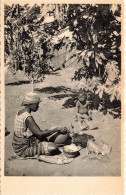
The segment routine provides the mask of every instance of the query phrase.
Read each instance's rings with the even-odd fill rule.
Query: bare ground
[[[81,151],[81,155],[76,158],[72,163],[64,165],[60,165],[50,164],[31,159],[29,160],[16,160],[10,161],[7,159],[13,155],[12,140],[12,135],[14,128],[13,126],[15,115],[19,110],[21,105],[21,101],[23,96],[25,92],[29,92],[31,90],[31,86],[24,76],[20,73],[18,73],[18,77],[14,78],[8,71],[6,74],[5,98],[6,102],[5,107],[5,124],[7,128],[11,133],[5,139],[5,175],[12,176],[120,176],[121,174],[121,120],[118,118],[114,119],[110,114],[104,115],[97,111],[93,113],[94,121],[99,125],[99,129],[95,131],[88,130],[85,133],[93,135],[96,141],[99,140],[103,140],[112,146],[112,151],[108,158],[102,160],[85,158],[83,159],[81,158],[83,154],[83,150]],[[33,114],[36,121],[41,128],[46,128],[50,127],[54,125],[59,125],[69,127],[74,114],[74,107],[72,107],[71,95],[72,95],[71,89],[73,89],[75,85],[71,80],[70,77],[72,74],[72,70],[70,69],[60,71],[58,75],[48,75],[43,83],[36,84],[37,91],[43,100],[40,105],[39,111]]]

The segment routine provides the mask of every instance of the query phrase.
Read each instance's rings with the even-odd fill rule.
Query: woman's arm
[[[36,135],[36,137],[41,138],[42,137],[46,137],[53,134],[54,133],[59,131],[56,129],[56,128],[52,130],[41,130],[37,124],[36,123],[32,116],[28,116],[30,117],[27,117],[26,121],[25,121],[27,126],[32,132],[32,133]]]

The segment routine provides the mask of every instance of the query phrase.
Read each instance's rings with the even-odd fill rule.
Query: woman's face
[[[31,111],[36,112],[37,111],[39,107],[39,103],[35,103],[30,105]]]

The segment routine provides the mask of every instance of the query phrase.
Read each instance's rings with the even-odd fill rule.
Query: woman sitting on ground
[[[35,112],[38,110],[39,106],[39,104],[41,101],[38,95],[35,93],[29,92],[25,97],[23,101],[22,106],[24,106],[24,109],[21,110],[17,113],[14,124],[14,132],[13,141],[12,146],[13,144],[14,151],[18,156],[27,157],[32,157],[36,155],[38,155],[38,156],[43,154],[48,155],[57,150],[58,149],[56,145],[54,143],[50,142],[48,142],[47,137],[55,133],[56,132],[63,134],[67,134],[67,130],[63,128],[59,129],[59,130],[56,128],[49,130],[41,130],[35,121],[31,114],[31,112]]]

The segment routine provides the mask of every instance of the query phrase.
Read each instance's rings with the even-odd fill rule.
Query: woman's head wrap
[[[31,92],[30,92],[28,93],[24,96],[24,98],[22,104],[23,106],[32,104],[41,102],[41,100],[39,96],[35,93]]]

